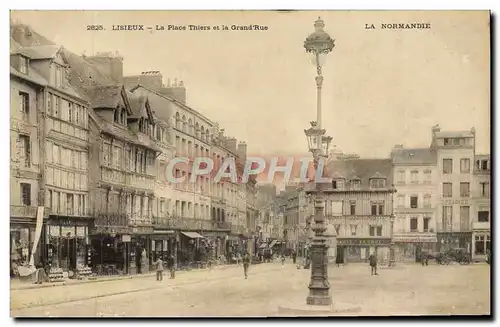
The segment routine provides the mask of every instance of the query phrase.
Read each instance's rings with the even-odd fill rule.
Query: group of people
[[[163,275],[164,267],[163,265],[164,261],[163,261],[161,256],[158,256],[155,262],[156,272],[156,280],[158,281],[162,281],[163,279]],[[166,260],[167,269],[169,270],[170,274],[170,279],[174,279],[175,277],[175,259],[173,255],[174,254],[169,254]]]

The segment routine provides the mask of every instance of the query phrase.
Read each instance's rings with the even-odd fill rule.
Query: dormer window
[[[343,190],[345,186],[345,182],[344,179],[340,178],[334,178],[332,181],[332,188],[336,190]]]
[[[360,180],[356,178],[357,179],[352,179],[350,182],[351,189],[355,190],[359,190],[361,187],[361,182]]]
[[[126,119],[127,115],[126,117],[126,111],[124,110],[123,109],[121,113],[120,122],[124,125],[126,125],[127,117]]]
[[[29,60],[27,57],[19,55],[19,71],[24,74],[29,74],[28,67],[29,69]]]
[[[386,178],[379,173],[377,172],[375,175],[370,178],[370,187],[373,188],[385,188],[386,186]]]
[[[120,121],[120,113],[121,111],[118,107],[116,110],[115,108],[114,115],[114,121],[115,123],[119,123]]]

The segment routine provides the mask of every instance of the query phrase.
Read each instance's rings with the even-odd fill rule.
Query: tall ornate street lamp
[[[305,50],[313,56],[313,60],[317,70],[316,82],[317,88],[317,120],[311,123],[311,127],[304,131],[308,140],[309,150],[313,155],[315,172],[317,170],[320,159],[327,157],[332,137],[325,136],[326,130],[322,128],[321,90],[323,81],[322,68],[324,57],[334,49],[334,41],[324,30],[325,23],[319,18],[314,22],[315,31],[307,37],[304,43]],[[315,203],[314,225],[312,229],[315,233],[311,247],[311,277],[309,285],[309,293],[306,303],[309,305],[332,305],[332,299],[329,291],[330,287],[328,279],[327,262],[327,252],[328,246],[327,239],[323,236],[326,229],[324,211],[324,203],[322,187],[322,183],[315,183],[315,191],[313,191]]]
[[[394,229],[395,215],[393,214],[391,214],[390,221],[390,233],[391,241],[390,239],[389,258],[389,267],[394,267],[395,265],[395,251],[394,246],[395,248],[394,237]]]

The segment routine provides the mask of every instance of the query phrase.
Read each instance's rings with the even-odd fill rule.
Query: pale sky
[[[430,145],[431,125],[440,124],[442,130],[469,130],[473,125],[477,131],[477,153],[490,153],[490,83],[489,12],[433,12],[343,11],[278,13],[270,11],[264,12],[156,11],[134,12],[127,11],[17,12],[11,14],[12,19],[30,25],[39,33],[77,54],[117,50],[124,58],[124,74],[136,74],[150,70],[160,70],[166,83],[168,77],[183,80],[187,88],[188,104],[225,128],[227,135],[247,142],[249,154],[295,155],[307,152],[307,145],[303,130],[309,127],[309,121],[316,120],[316,87],[314,79],[316,71],[303,47],[304,39],[314,30],[313,23],[320,14],[326,25],[325,29],[335,41],[336,46],[326,60],[323,89],[323,126],[334,139],[333,143],[344,152],[356,153],[363,157],[386,157],[395,144],[403,144],[407,147],[424,147]],[[257,24],[269,26],[267,31],[112,31],[112,24],[179,25],[240,25]],[[431,23],[431,30],[381,30],[380,23]],[[103,24],[105,31],[86,31],[88,24]],[[365,23],[376,25],[377,30],[365,30]]]

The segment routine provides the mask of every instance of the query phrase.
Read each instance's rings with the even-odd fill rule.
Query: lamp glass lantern
[[[332,51],[335,45],[333,39],[324,30],[325,25],[323,20],[319,17],[314,23],[315,31],[308,36],[304,42],[304,47],[307,53],[309,53],[312,57],[312,63],[318,67],[322,67],[325,61],[326,55]]]

